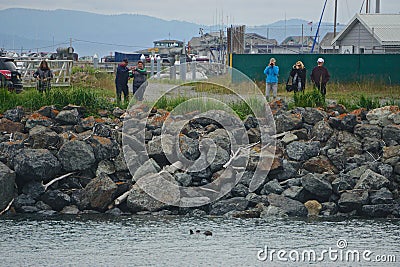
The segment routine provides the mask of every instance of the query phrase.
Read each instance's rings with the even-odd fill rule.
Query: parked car
[[[22,81],[21,79],[21,75],[18,71],[13,58],[7,57],[0,57],[0,87],[2,88],[6,88],[11,91],[15,91],[16,93],[20,93],[23,89]]]

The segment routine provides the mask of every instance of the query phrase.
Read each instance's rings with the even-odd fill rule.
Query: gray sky
[[[171,0],[60,0],[19,0],[15,1],[5,0],[0,0],[0,9],[13,8],[17,7],[52,10],[55,9],[68,9],[86,11],[105,14],[118,14],[122,13],[143,14],[169,20],[175,19],[208,25],[221,24],[222,20],[226,24],[236,24],[257,25],[268,24],[279,20],[295,18],[299,18],[315,22],[316,23],[319,19],[325,0],[229,0],[207,0],[195,1],[189,0],[185,1]],[[338,0],[338,22],[345,24],[352,18],[355,13],[360,11],[363,0]],[[381,0],[381,13],[400,13],[400,0]],[[334,11],[334,0],[328,0],[327,9],[323,20],[329,22],[333,22]],[[371,0],[372,4],[372,12],[375,8],[375,0]]]

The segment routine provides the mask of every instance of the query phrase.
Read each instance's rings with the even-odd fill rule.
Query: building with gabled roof
[[[381,54],[400,53],[400,14],[356,14],[350,21],[346,27],[333,39],[331,45],[339,46],[339,53],[346,54]]]

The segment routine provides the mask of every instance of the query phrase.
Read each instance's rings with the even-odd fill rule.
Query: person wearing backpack
[[[292,79],[292,89],[295,93],[298,92],[302,91],[304,92],[306,84],[306,69],[301,61],[297,61],[295,65],[293,67],[290,73],[290,75]]]
[[[270,91],[274,92],[273,93],[273,99],[276,99],[277,95],[278,84],[279,68],[280,67],[276,66],[276,62],[275,58],[271,58],[269,62],[269,65],[265,68],[264,73],[266,76],[266,97],[269,102]]]

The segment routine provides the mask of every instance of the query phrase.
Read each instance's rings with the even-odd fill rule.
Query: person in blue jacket
[[[264,73],[266,76],[266,97],[268,101],[269,99],[271,89],[273,93],[273,98],[276,99],[277,95],[278,84],[279,68],[280,67],[276,66],[276,62],[275,58],[271,58],[269,62],[269,65],[265,68]]]
[[[128,81],[129,79],[129,68],[127,67],[128,63],[128,59],[124,59],[118,66],[117,68],[115,81],[116,87],[117,101],[118,105],[121,101],[121,96],[123,92],[124,95],[124,101],[127,102],[129,101]]]

